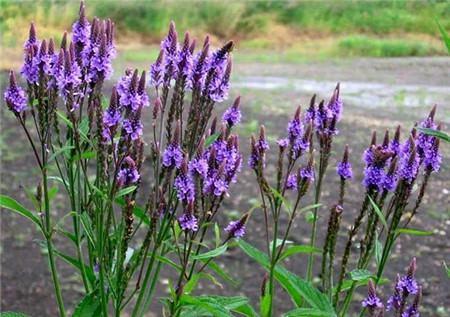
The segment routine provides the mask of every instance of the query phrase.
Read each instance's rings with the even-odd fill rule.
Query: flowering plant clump
[[[388,130],[384,136],[382,143],[378,144],[375,131],[369,146],[363,154],[363,160],[365,165],[362,185],[365,191],[361,206],[348,233],[348,237],[341,255],[337,249],[341,218],[346,211],[345,202],[345,189],[348,182],[352,181],[353,174],[349,147],[345,146],[343,157],[337,164],[336,171],[340,181],[336,202],[330,209],[327,230],[322,250],[316,248],[317,222],[321,205],[320,200],[324,176],[328,167],[334,139],[338,133],[337,126],[343,111],[339,83],[328,102],[322,101],[317,104],[315,95],[303,117],[299,107],[287,127],[287,137],[277,141],[278,147],[277,171],[273,186],[269,185],[270,180],[265,171],[265,156],[270,147],[265,137],[265,130],[262,126],[259,138],[252,137],[251,154],[248,165],[254,170],[259,187],[266,228],[266,255],[243,241],[239,242],[242,249],[266,268],[269,274],[263,281],[262,316],[273,316],[274,283],[278,282],[287,291],[298,308],[288,313],[292,316],[308,315],[303,307],[303,297],[313,309],[309,314],[346,316],[358,283],[364,280],[369,282],[369,295],[362,304],[371,316],[382,316],[385,308],[375,292],[375,287],[383,278],[383,274],[394,244],[400,234],[405,231],[411,220],[416,214],[422,201],[431,174],[438,171],[441,163],[438,134],[441,127],[434,122],[436,106],[420,125],[413,128],[404,143],[400,139],[400,126],[391,141]],[[312,226],[309,246],[299,245],[287,245],[287,238],[297,213],[312,209],[310,220]],[[389,300],[388,307],[394,307],[409,294],[417,294],[417,284],[413,278],[413,268],[407,276],[398,279],[396,295]],[[283,260],[299,252],[309,254],[304,280],[281,268]],[[316,253],[322,253],[319,277],[323,293],[311,290],[311,285],[314,281],[314,259]],[[418,316],[419,297],[411,307],[396,308],[397,316]],[[305,196],[311,189],[314,193],[314,204],[301,207]],[[362,229],[366,229],[360,238],[359,255],[354,256],[353,244]],[[372,274],[367,270],[375,252],[376,272]],[[286,228],[282,229],[283,208],[288,212]],[[417,195],[413,195],[413,188],[417,183],[420,188]],[[425,128],[436,129],[434,134],[426,134]],[[349,271],[350,263],[356,261],[355,270]],[[311,291],[316,293],[312,299],[304,294]],[[340,266],[335,258],[341,256]],[[406,208],[412,208],[411,213],[406,213]],[[345,279],[349,274],[351,279]]]
[[[104,93],[113,73],[112,61],[116,55],[114,39],[115,27],[111,20],[87,19],[83,1],[71,33],[64,33],[58,48],[53,39],[39,39],[35,25],[31,24],[28,38],[24,46],[24,61],[20,72],[24,85],[20,85],[13,70],[9,74],[9,84],[4,93],[5,104],[24,131],[39,170],[39,182],[31,198],[33,210],[28,209],[11,197],[0,195],[0,206],[26,217],[36,225],[43,237],[60,316],[67,316],[57,263],[58,259],[66,261],[80,274],[84,293],[72,316],[143,316],[154,309],[154,294],[162,269],[173,269],[175,278],[169,282],[169,294],[162,300],[164,316],[232,316],[236,313],[246,316],[273,316],[277,282],[289,294],[295,307],[286,316],[347,316],[356,287],[367,282],[370,290],[362,303],[362,315],[381,316],[387,311],[393,311],[397,317],[419,316],[419,305],[422,291],[415,278],[416,260],[412,261],[406,276],[398,276],[393,293],[384,305],[377,292],[395,242],[418,212],[432,174],[439,171],[442,159],[439,152],[441,127],[435,121],[436,106],[424,121],[414,127],[402,142],[400,126],[391,140],[388,130],[379,144],[374,131],[370,144],[362,156],[365,165],[362,186],[365,193],[346,238],[343,250],[338,250],[343,214],[351,214],[345,204],[346,186],[354,179],[349,149],[346,145],[336,169],[340,184],[328,216],[328,223],[322,249],[317,248],[317,219],[323,215],[321,199],[325,176],[334,152],[333,145],[343,113],[343,101],[339,83],[328,100],[317,101],[314,95],[304,113],[299,106],[287,126],[285,134],[274,144],[270,144],[263,125],[258,135],[251,137],[249,158],[243,158],[235,128],[242,121],[241,98],[237,97],[220,117],[216,116],[215,105],[228,99],[232,69],[232,40],[214,50],[208,35],[200,46],[187,31],[180,42],[174,22],[170,23],[168,34],[161,43],[158,57],[148,70],[127,69],[113,85],[107,102]],[[220,285],[210,271],[229,281],[229,275],[213,260],[236,244],[268,272],[262,282],[259,314],[244,296],[193,296],[199,279],[204,278]],[[223,204],[243,167],[255,172],[261,202],[226,225],[218,222]],[[261,210],[264,216],[265,250],[261,251],[244,241],[248,222],[254,210]],[[311,231],[309,245],[293,245],[287,239],[298,214],[310,211]],[[282,264],[286,259],[298,253],[306,253],[308,259],[303,278],[287,270]],[[50,187],[55,184],[64,190],[67,210],[56,209]],[[267,172],[267,153],[276,150],[278,159],[274,176]],[[57,236],[70,242],[74,252],[58,249],[55,242]],[[304,206],[310,191],[313,196],[313,205]],[[361,240],[358,255],[353,248],[356,238]],[[145,111],[151,111],[151,120],[144,119]],[[369,272],[371,262],[377,271]]]
[[[242,155],[239,148],[239,137],[232,131],[241,118],[239,97],[218,121],[213,111],[215,103],[227,100],[230,85],[232,41],[214,51],[207,36],[197,52],[196,43],[187,32],[179,44],[175,24],[171,23],[167,37],[161,42],[161,53],[148,72],[128,69],[113,87],[108,104],[103,105],[103,88],[112,75],[112,61],[116,54],[114,42],[114,24],[111,20],[87,19],[84,6],[81,2],[78,20],[73,24],[72,36],[65,32],[59,48],[53,40],[39,39],[35,25],[31,24],[29,37],[24,46],[24,61],[21,74],[26,84],[25,90],[19,84],[14,73],[10,71],[10,83],[4,94],[5,102],[26,133],[41,174],[35,202],[38,216],[27,210],[26,215],[38,225],[45,238],[60,316],[67,315],[56,262],[57,257],[67,260],[80,272],[86,295],[76,310],[82,310],[87,301],[95,302],[95,316],[120,315],[122,311],[129,310],[133,316],[141,316],[149,310],[161,267],[170,262],[178,271],[179,279],[173,284],[174,292],[166,302],[165,309],[172,315],[179,315],[183,306],[182,298],[190,292],[184,286],[210,274],[202,271],[215,255],[204,251],[211,247],[204,240],[241,169]],[[59,180],[71,205],[67,211],[72,218],[73,231],[61,228],[56,223],[66,215],[59,214],[53,220],[49,184]],[[241,219],[223,226],[224,238],[217,234],[217,247],[224,252],[230,239],[243,237],[248,214],[244,214]],[[55,250],[54,240],[58,233],[70,239],[76,249],[75,258]],[[15,210],[26,209],[5,195],[1,206]],[[143,119],[143,111],[152,107],[152,121],[146,125]],[[142,182],[150,183],[149,192],[143,192]],[[151,136],[148,146],[144,139],[144,130]],[[147,203],[142,208],[137,203],[142,197]],[[143,243],[136,243],[137,236],[143,237]],[[151,151],[146,161],[148,147]],[[152,99],[148,91],[156,95]]]

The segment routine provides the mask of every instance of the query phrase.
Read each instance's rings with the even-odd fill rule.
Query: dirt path
[[[370,130],[376,129],[380,133],[401,123],[407,132],[414,122],[424,117],[433,103],[440,104],[437,117],[443,121],[445,130],[450,131],[450,58],[412,59],[366,59],[308,63],[291,65],[276,65],[256,64],[236,65],[235,83],[232,95],[242,94],[244,118],[240,128],[242,149],[248,154],[248,136],[256,131],[259,124],[265,123],[271,141],[284,134],[287,121],[296,105],[305,103],[315,91],[322,97],[327,97],[336,81],[342,82],[342,95],[346,106],[344,116],[339,128],[340,134],[335,141],[335,150],[339,156],[345,144],[349,144],[352,150],[351,157],[355,172],[355,178],[350,185],[343,227],[348,226],[361,198],[362,163],[359,157],[369,141]],[[442,267],[442,262],[450,259],[449,239],[450,213],[450,146],[443,147],[444,165],[440,174],[434,176],[419,215],[411,226],[418,228],[434,231],[435,235],[411,239],[408,235],[401,238],[390,263],[388,277],[402,271],[412,256],[418,256],[418,277],[424,288],[424,310],[422,316],[448,316],[450,312],[450,284]],[[1,310],[13,310],[25,312],[33,316],[57,316],[47,265],[38,244],[36,232],[26,220],[1,211]],[[25,139],[16,126],[11,115],[2,108],[0,141],[1,159],[1,192],[12,196],[21,201],[26,199],[22,189],[36,187],[37,175],[29,172],[33,163],[30,152],[24,149]],[[254,262],[237,249],[232,249],[218,261],[242,283],[235,287],[225,284],[223,290],[209,282],[200,283],[199,293],[246,294],[257,304],[263,271],[256,267]],[[252,172],[244,167],[238,182],[233,186],[230,199],[226,200],[221,217],[223,225],[231,213],[247,211],[257,196]],[[69,308],[80,298],[78,277],[68,267],[58,262],[62,269],[64,293]],[[320,225],[325,225],[328,206],[334,203],[337,180],[331,166],[326,181]],[[262,215],[255,212],[248,225],[247,241],[261,248],[263,244]],[[309,234],[309,225],[300,217],[296,222],[289,239],[297,243],[305,243]],[[287,264],[290,269],[299,274],[305,274],[305,257],[294,257]],[[172,273],[168,269],[161,279],[158,291],[159,296],[164,295]],[[287,298],[279,291],[277,298],[278,311],[286,311],[291,305]],[[276,159],[273,153],[268,156],[268,169],[272,170]],[[383,290],[385,299],[390,291],[386,286]],[[64,210],[64,204],[59,204],[59,216]],[[226,105],[222,105],[216,110],[221,113]],[[346,233],[341,231],[341,244]],[[59,248],[65,248],[66,244],[59,244]],[[5,82],[4,72],[1,79]],[[330,164],[334,166],[334,158]]]

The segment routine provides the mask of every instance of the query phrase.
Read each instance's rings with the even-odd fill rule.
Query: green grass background
[[[117,27],[118,42],[128,44],[157,44],[166,32],[169,21],[174,20],[180,33],[184,30],[190,30],[193,34],[199,36],[208,33],[218,40],[237,39],[239,49],[256,54],[269,51],[282,51],[287,61],[310,57],[351,56],[363,56],[386,57],[444,55],[446,51],[440,39],[435,20],[439,20],[444,29],[450,30],[450,1],[441,0],[415,1],[400,0],[378,1],[331,0],[327,1],[198,1],[190,0],[168,1],[159,0],[147,1],[92,0],[86,2],[88,16],[109,17],[113,19]],[[38,0],[34,1],[0,0],[0,29],[2,46],[8,48],[16,48],[21,46],[26,35],[23,31],[19,37],[16,30],[23,30],[30,21],[36,21],[40,35],[59,39],[64,29],[69,30],[77,14],[79,1]]]

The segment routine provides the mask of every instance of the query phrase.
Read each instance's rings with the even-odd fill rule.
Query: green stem
[[[51,241],[51,237],[47,238],[47,246],[49,262],[53,281],[55,290],[55,293],[59,310],[60,315],[61,317],[65,317],[66,315],[62,296],[60,284],[57,272],[55,263],[53,245]]]
[[[343,307],[340,312],[340,316],[343,317],[345,317],[348,310],[353,296],[352,295],[356,287],[356,282],[353,282],[350,288],[344,301]],[[350,297],[349,295],[350,293]]]
[[[278,223],[277,219],[274,223],[274,231],[272,245],[272,252],[271,256],[272,256],[270,269],[269,274],[269,304],[268,313],[267,317],[268,317],[272,316],[273,306],[273,297],[275,292],[274,285],[274,271],[276,264],[276,254],[275,256],[276,250],[276,239],[278,231]]]
[[[82,278],[83,284],[85,288],[86,293],[90,292],[89,282],[88,281],[86,269],[84,264],[84,260],[82,255],[80,235],[78,218],[79,214],[76,207],[75,196],[74,180],[73,173],[72,161],[71,161],[68,169],[69,169],[70,196],[71,207],[72,211],[76,212],[76,215],[73,216],[73,224],[76,246],[77,258],[80,264],[80,271]]]
[[[315,246],[317,226],[317,215],[319,207],[318,206],[314,208],[313,213],[313,221],[311,234],[310,241],[310,245],[313,249]],[[307,281],[311,282],[312,280],[313,269],[314,261],[314,257],[315,255],[312,251],[309,255],[308,259],[307,270]],[[318,204],[320,200],[322,182],[324,173],[320,173],[318,181],[316,186],[314,204]],[[320,165],[319,170],[323,167],[321,166]]]
[[[45,207],[46,229],[45,227],[49,262],[51,271],[52,278],[54,285],[57,302],[60,314],[61,317],[65,317],[66,315],[61,290],[60,283],[55,263],[54,253],[52,239],[52,231],[50,215],[50,207],[48,189],[47,171],[45,167],[40,171],[42,171],[43,181],[43,186],[45,203]]]

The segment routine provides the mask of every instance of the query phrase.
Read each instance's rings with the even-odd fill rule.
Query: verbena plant
[[[0,206],[26,217],[36,225],[44,239],[42,246],[47,252],[60,316],[67,316],[56,263],[58,257],[73,266],[80,274],[85,296],[75,308],[73,316],[119,316],[126,310],[133,316],[142,316],[152,308],[154,292],[162,269],[170,267],[176,272],[168,297],[162,299],[164,316],[189,316],[274,315],[275,284],[279,283],[289,294],[295,307],[286,316],[346,316],[356,287],[369,283],[369,294],[362,304],[371,316],[382,316],[385,307],[376,294],[375,286],[385,281],[383,274],[394,244],[400,233],[425,234],[407,226],[418,211],[431,174],[440,168],[439,127],[434,123],[435,107],[420,126],[420,132],[414,127],[405,142],[400,142],[400,127],[391,141],[387,132],[381,143],[377,143],[375,132],[365,153],[364,196],[342,252],[336,252],[341,218],[345,210],[345,189],[352,176],[348,146],[336,170],[341,180],[335,203],[330,210],[325,242],[321,250],[317,246],[317,220],[322,213],[321,194],[343,105],[338,84],[329,101],[316,104],[314,96],[304,116],[297,110],[287,129],[287,137],[278,141],[278,161],[276,177],[266,177],[265,156],[270,147],[262,126],[258,138],[252,137],[249,167],[254,170],[262,202],[227,225],[223,235],[216,219],[222,203],[241,168],[243,158],[239,148],[239,138],[232,130],[241,120],[239,96],[218,120],[214,115],[214,105],[227,99],[232,65],[231,59],[232,41],[213,51],[207,36],[197,53],[195,41],[186,33],[180,45],[174,23],[161,44],[161,51],[155,63],[150,67],[148,84],[145,71],[127,70],[112,90],[109,102],[104,101],[105,82],[112,76],[111,62],[115,55],[113,22],[96,19],[88,22],[82,2],[79,18],[73,25],[71,42],[65,32],[59,50],[52,39],[39,41],[33,24],[24,47],[24,62],[21,73],[27,85],[25,90],[20,87],[12,70],[4,99],[26,135],[40,173],[39,186],[27,193],[33,205],[33,212],[8,196],[0,196]],[[218,283],[212,272],[226,280],[232,280],[214,260],[235,242],[269,272],[262,282],[259,314],[243,296],[192,296],[201,277]],[[398,278],[394,293],[387,305],[399,316],[417,316],[421,291],[414,278],[415,264],[414,259],[406,276]],[[260,209],[264,213],[266,251],[260,251],[242,240],[250,213]],[[311,236],[309,245],[292,245],[287,239],[296,215],[311,210]],[[283,260],[300,253],[309,255],[304,279],[283,268]],[[149,154],[146,161],[142,113],[151,104]],[[65,213],[55,207],[54,188],[63,188],[69,206]],[[67,239],[74,249],[74,256],[55,246],[55,236]],[[142,178],[144,168],[149,170],[149,187],[144,189]],[[312,190],[315,204],[306,207],[303,200]],[[355,254],[353,243],[361,233],[360,254]],[[419,193],[414,197],[412,187],[419,183]],[[150,103],[148,85],[156,95]],[[374,273],[367,270],[373,261],[377,267]],[[282,228],[281,219],[287,215],[287,227]],[[408,295],[416,295],[415,300],[407,305]],[[411,202],[413,210],[407,215],[405,209]],[[312,278],[319,273],[319,282]],[[417,181],[422,170],[422,182]]]

